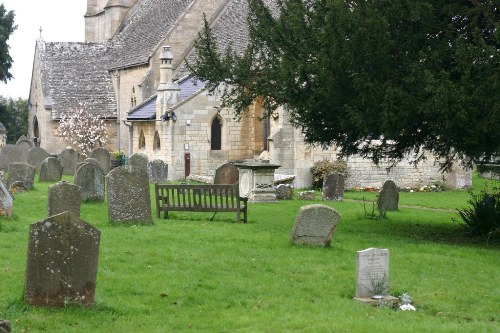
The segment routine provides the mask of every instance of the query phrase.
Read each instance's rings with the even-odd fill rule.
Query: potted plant
[[[114,168],[125,164],[125,154],[123,151],[119,150],[111,152],[112,159],[111,160],[111,168]]]

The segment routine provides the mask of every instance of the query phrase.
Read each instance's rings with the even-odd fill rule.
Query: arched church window
[[[221,150],[222,125],[221,119],[218,115],[212,119],[211,128],[211,150]]]
[[[39,125],[36,115],[33,119],[33,137],[34,145],[37,147],[41,146],[40,145],[40,134]]]
[[[158,131],[155,131],[153,147],[154,150],[159,150],[161,146],[160,139]]]
[[[141,130],[139,137],[139,149],[145,148],[145,138],[143,130]]]

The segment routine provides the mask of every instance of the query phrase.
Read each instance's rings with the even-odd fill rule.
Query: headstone
[[[148,170],[149,182],[152,183],[163,183],[167,182],[168,174],[168,167],[167,163],[162,160],[158,159],[149,162],[148,165]]]
[[[3,182],[0,181],[0,216],[9,217],[12,215],[13,198],[6,187]]]
[[[313,204],[301,207],[296,218],[295,224],[292,230],[290,238],[291,242],[295,244],[300,244],[316,246],[328,246],[330,243],[341,216],[336,210],[328,206],[320,204]]]
[[[83,163],[77,170],[74,179],[74,184],[80,187],[81,197],[82,202],[103,202],[105,195],[105,176],[104,172],[98,164],[92,163]]]
[[[35,148],[31,148],[28,152],[27,161],[28,164],[35,166],[36,170],[36,172],[40,172],[41,168],[41,165],[46,158],[51,157],[51,155],[44,149],[40,147],[33,147]]]
[[[6,320],[0,319],[0,333],[10,333],[11,331],[11,325],[10,321]]]
[[[10,187],[14,182],[19,181],[23,184],[26,189],[32,189],[34,185],[35,167],[26,163],[20,162],[16,162],[18,163],[13,163],[9,164],[9,169],[8,173],[7,186]]]
[[[293,199],[294,189],[294,187],[290,184],[280,184],[276,186],[276,198],[279,200],[289,200]]]
[[[143,170],[147,172],[148,168],[148,156],[142,153],[135,153],[130,156],[128,160],[127,164],[135,168]]]
[[[65,181],[61,181],[48,187],[48,216],[56,215],[65,211],[69,211],[77,217],[80,217],[81,195],[80,190],[78,186]]]
[[[343,196],[344,192],[345,176],[339,173],[333,173],[324,177],[323,184],[323,200],[342,201]]]
[[[79,154],[74,149],[70,148],[65,148],[58,156],[59,160],[60,159],[63,166],[63,174],[68,175],[73,175],[76,170],[76,166],[79,161]]]
[[[28,190],[23,183],[24,182],[19,181],[15,181],[9,186],[9,190],[8,190],[11,194],[22,193],[27,191]]]
[[[16,144],[21,154],[21,161],[24,162],[28,162],[28,154],[29,150],[33,148],[33,142],[26,137],[22,136],[17,140]]]
[[[357,253],[357,259],[356,263],[357,267],[356,292],[356,298],[370,298],[374,296],[384,296],[388,294],[389,286],[389,250],[385,249],[369,248],[358,252]]]
[[[100,231],[91,225],[68,212],[65,212],[57,215],[51,216],[44,220],[30,225],[24,297],[26,303],[32,305],[55,306],[78,305],[90,306],[94,304],[100,240]]]
[[[381,191],[378,195],[377,204],[379,210],[384,211],[394,211],[398,210],[399,194],[398,189],[395,183],[391,180],[387,180],[384,184]]]
[[[100,165],[99,161],[93,158],[87,158],[82,162],[77,163],[75,171],[76,172],[80,166],[86,163],[92,163],[100,167]]]
[[[11,144],[7,144],[1,149],[0,154],[0,169],[7,171],[10,163],[22,162],[21,153],[20,149],[15,145]]]
[[[112,170],[106,175],[107,185],[108,218],[110,222],[135,223],[143,223],[152,224],[151,209],[150,192],[148,175],[146,171],[141,169],[137,169],[132,166],[121,166]]]
[[[59,159],[55,157],[48,157],[43,161],[41,165],[39,178],[40,182],[49,181],[60,181],[62,177],[63,168],[61,163]]]
[[[96,159],[99,163],[99,164],[105,175],[110,171],[111,155],[108,149],[100,147],[96,148],[90,152],[89,157],[92,158]]]
[[[234,164],[227,163],[218,167],[215,172],[214,180],[213,184],[234,184],[238,183],[239,179],[239,172],[238,168],[233,165]]]
[[[303,191],[299,192],[299,199],[302,200],[306,200],[311,201],[315,200],[315,191],[311,191],[313,190],[309,191]]]

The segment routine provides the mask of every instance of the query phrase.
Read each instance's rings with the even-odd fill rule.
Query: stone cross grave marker
[[[149,182],[152,183],[163,183],[167,182],[168,174],[168,167],[167,163],[162,160],[158,159],[149,162],[148,165],[148,170]]]
[[[94,302],[100,240],[100,231],[67,211],[30,225],[24,299],[27,304],[34,305],[54,306],[77,305],[91,306]]]
[[[355,298],[370,298],[374,296],[384,296],[388,294],[389,288],[389,250],[385,249],[371,248],[370,248],[357,252],[357,259],[356,264],[357,268],[356,291]]]
[[[92,158],[96,159],[99,163],[99,164],[105,175],[110,171],[111,157],[109,150],[105,148],[100,147],[94,149],[90,152],[89,157]]]
[[[213,183],[216,184],[234,184],[238,183],[239,179],[239,172],[238,168],[233,165],[229,163],[227,163],[220,166],[216,169]]]
[[[65,211],[68,211],[72,213],[77,217],[81,216],[80,215],[81,197],[79,186],[69,183],[65,181],[61,181],[48,187],[48,216],[56,215]]]
[[[35,148],[31,148],[28,152],[27,163],[36,167],[36,172],[40,172],[42,163],[47,158],[52,156],[44,149],[40,147],[33,147]]]
[[[26,163],[20,162],[16,162],[18,163],[13,163],[9,164],[9,169],[8,173],[7,186],[10,187],[13,183],[17,182],[21,182],[26,189],[32,189],[34,185],[35,171],[35,167]]]
[[[323,197],[323,200],[342,201],[343,196],[344,192],[345,176],[339,173],[334,173],[324,177],[323,184],[323,189],[322,193]]]
[[[319,204],[314,204],[301,207],[297,216],[296,221],[291,233],[290,241],[295,244],[300,244],[318,246],[328,246],[330,243],[341,216],[335,209],[325,205]]]
[[[0,216],[9,217],[12,215],[13,199],[11,195],[6,187],[2,181],[0,181]]]
[[[384,211],[394,211],[398,210],[399,194],[398,189],[395,183],[391,180],[387,180],[384,184],[378,196],[377,203],[379,210]]]
[[[132,166],[121,166],[112,170],[106,175],[107,187],[108,218],[110,222],[131,223],[139,223],[152,224],[151,207],[149,183],[149,179],[146,170],[137,169]]]
[[[105,176],[104,172],[98,164],[92,163],[84,163],[79,166],[76,172],[74,177],[74,181],[75,185],[79,186],[81,195],[81,200],[84,202],[103,202],[105,195]]]
[[[58,158],[60,159],[63,166],[63,174],[68,175],[73,175],[76,170],[76,166],[79,161],[79,153],[75,150],[71,148],[67,148],[62,151],[62,152],[58,154]]]
[[[63,167],[59,159],[55,157],[48,157],[41,163],[40,172],[39,178],[40,182],[49,181],[60,181],[62,177]]]

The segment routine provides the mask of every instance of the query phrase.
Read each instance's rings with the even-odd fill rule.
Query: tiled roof
[[[206,84],[206,82],[198,80],[196,80],[190,77],[181,81],[177,82],[180,89],[179,98],[179,102],[180,102],[191,96],[193,94],[204,88]]]
[[[181,15],[188,7],[192,3],[197,0],[144,0],[130,19],[114,40],[116,47],[116,51],[115,60],[110,69],[123,68],[148,63],[149,59],[160,43],[166,36],[168,32],[174,25]]]
[[[155,95],[150,98],[150,99],[146,101],[129,112],[128,117],[127,115],[127,120],[152,120],[156,119],[156,106],[157,96]]]
[[[42,91],[46,109],[51,107],[52,118],[59,119],[63,114],[71,112],[76,105],[85,104],[85,109],[98,113],[101,117],[110,118],[116,117],[116,100],[110,75],[107,69],[112,59],[112,51],[106,44],[88,43],[48,43],[38,40],[37,44],[40,54],[40,68],[42,83]]]

